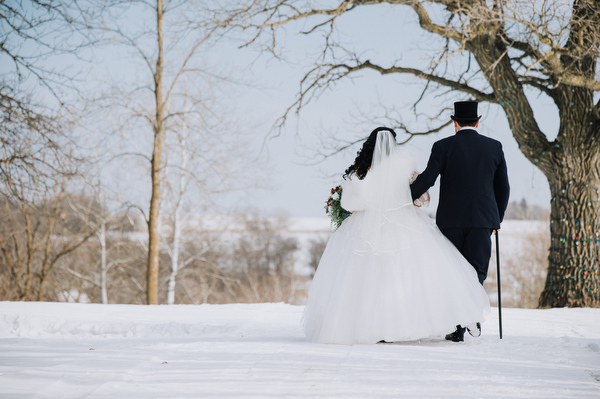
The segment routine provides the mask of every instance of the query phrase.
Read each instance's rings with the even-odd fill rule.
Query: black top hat
[[[451,119],[459,122],[463,122],[476,121],[482,117],[477,115],[477,111],[478,103],[474,101],[461,101],[454,103],[454,107],[455,113],[451,117]]]

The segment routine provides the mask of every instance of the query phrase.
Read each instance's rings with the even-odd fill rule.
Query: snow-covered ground
[[[142,306],[54,303],[22,303],[0,302],[0,398],[373,398],[600,398],[600,309],[559,309],[543,310],[503,309],[504,339],[498,339],[497,309],[483,325],[483,335],[457,344],[438,339],[389,344],[346,346],[306,343],[299,323],[303,307],[283,304]]]

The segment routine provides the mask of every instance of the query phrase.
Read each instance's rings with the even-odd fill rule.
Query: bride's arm
[[[428,206],[430,202],[430,198],[429,191],[427,191],[418,198],[413,201],[413,204],[418,207],[424,206]],[[415,171],[412,176],[410,180],[409,184],[412,184],[416,179],[419,175],[419,173]]]
[[[342,189],[341,204],[343,208],[351,212],[359,211],[365,209],[365,204],[363,196],[361,194],[361,185],[362,181],[355,176],[354,176],[349,180],[345,181],[342,185]]]

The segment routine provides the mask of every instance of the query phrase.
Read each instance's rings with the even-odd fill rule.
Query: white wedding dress
[[[442,336],[453,331],[458,324],[464,326],[483,321],[485,313],[489,312],[489,300],[473,268],[423,211],[412,204],[409,182],[415,169],[414,160],[408,154],[398,152],[393,136],[386,131],[379,133],[371,168],[364,179],[360,180],[355,176],[343,182],[342,207],[353,212],[330,237],[310,287],[302,321],[308,342],[347,344],[372,344],[381,341],[406,341]]]

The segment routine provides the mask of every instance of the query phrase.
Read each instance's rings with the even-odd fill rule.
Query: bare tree
[[[3,66],[0,83],[0,191],[4,182],[11,185],[20,180],[29,184],[34,177],[38,186],[47,178],[59,173],[72,173],[76,163],[64,161],[73,160],[74,154],[70,125],[76,117],[71,96],[77,93],[76,87],[78,71],[71,68],[58,66],[54,61],[59,58],[63,61],[79,59],[79,53],[89,42],[85,36],[88,14],[70,0],[46,2],[35,0],[22,0],[0,3],[0,61]],[[16,174],[27,174],[29,179],[12,178]]]
[[[52,277],[56,267],[63,258],[77,250],[96,233],[74,215],[70,214],[68,202],[70,196],[65,189],[66,185],[64,181],[52,187],[44,186],[39,190],[30,190],[30,186],[17,181],[12,189],[20,194],[12,198],[3,199],[0,223],[3,227],[0,231],[0,262],[6,284],[11,287],[7,292],[7,299],[18,300],[45,300],[48,285],[59,286]],[[88,207],[95,204],[87,202]],[[53,295],[49,299],[55,299]]]
[[[148,304],[158,304],[160,240],[160,204],[163,187],[165,136],[179,117],[194,115],[201,112],[203,107],[201,92],[195,96],[189,95],[191,87],[200,87],[194,80],[201,81],[207,73],[199,50],[210,43],[214,30],[206,30],[201,15],[197,15],[194,2],[185,0],[165,2],[161,0],[137,3],[125,3],[107,0],[103,30],[118,38],[118,43],[133,51],[134,57],[143,66],[136,72],[134,82],[119,82],[112,95],[105,99],[109,102],[117,101],[125,111],[124,120],[121,129],[130,133],[132,128],[152,132],[152,142],[150,153],[138,152],[149,163],[151,191],[147,215],[148,233],[148,259],[146,285]],[[142,124],[135,125],[141,119]]]
[[[8,286],[7,298],[22,300],[56,299],[63,285],[56,280],[58,267],[63,259],[82,248],[92,234],[85,226],[74,227],[65,202],[71,195],[67,190],[81,163],[73,131],[79,112],[73,99],[77,94],[78,72],[69,61],[79,59],[80,51],[89,43],[85,35],[88,14],[71,0],[46,2],[35,0],[21,0],[0,3],[0,62],[3,66],[0,78],[0,199],[3,209],[0,225],[0,259]]]
[[[314,66],[302,79],[298,98],[281,119],[282,124],[291,110],[299,111],[312,98],[341,80],[347,79],[362,71],[374,71],[383,75],[409,75],[423,80],[425,88],[415,107],[425,98],[450,92],[475,100],[499,105],[503,110],[522,153],[547,176],[551,192],[551,244],[546,285],[539,302],[539,307],[600,306],[600,267],[598,263],[600,235],[600,134],[597,126],[600,118],[600,103],[595,103],[600,86],[596,68],[600,55],[600,2],[595,0],[553,1],[506,0],[432,0],[427,2],[412,0],[336,0],[320,7],[311,1],[276,0],[230,1],[214,13],[222,26],[241,28],[250,34],[246,44],[259,43],[267,50],[277,54],[279,32],[285,27],[296,27],[307,34],[323,34],[323,46]],[[402,65],[402,61],[370,60],[336,42],[339,21],[351,12],[356,15],[362,7],[384,4],[411,10],[420,28],[431,38],[437,38],[439,48],[428,66]],[[556,106],[561,120],[556,139],[547,139],[551,132],[543,132],[533,114],[531,92],[548,97]],[[395,127],[408,133],[408,138],[437,131],[449,122],[447,109],[438,115],[430,115],[433,121],[442,116],[444,121],[423,131],[411,130],[400,122]]]
[[[170,247],[171,263],[167,295],[167,304],[175,304],[175,293],[176,279],[180,269],[180,265],[179,261],[182,224],[181,218],[181,214],[184,203],[184,195],[186,191],[188,183],[186,177],[187,165],[189,156],[189,152],[186,145],[185,127],[182,136],[178,136],[180,153],[179,176],[177,188],[174,193],[174,208],[172,214],[172,224],[173,228],[172,239],[172,244]]]
[[[128,259],[112,255],[109,247],[110,235],[114,235],[130,224],[129,220],[122,218],[127,212],[116,210],[110,210],[108,203],[108,199],[106,195],[106,188],[102,181],[101,171],[97,171],[98,181],[94,184],[88,184],[92,191],[89,195],[91,200],[85,201],[72,201],[69,197],[67,200],[72,216],[78,217],[95,235],[99,249],[98,253],[89,247],[86,251],[94,253],[91,264],[96,265],[99,251],[99,270],[89,267],[84,268],[81,273],[63,265],[64,270],[100,289],[101,303],[108,304],[108,272],[113,267],[128,262]],[[122,244],[122,236],[115,244],[110,246],[118,249]]]
[[[243,302],[251,302],[283,301],[294,303],[297,289],[293,254],[298,247],[297,239],[284,237],[280,232],[287,222],[287,218],[277,217],[261,217],[255,214],[243,214],[241,218],[245,231],[231,247],[230,258],[230,266],[223,269],[231,271],[236,278],[238,285],[237,289],[244,298]]]
[[[96,198],[97,210],[90,212],[89,206],[81,206],[85,204],[69,201],[68,202],[73,213],[83,221],[88,227],[94,231],[100,246],[100,283],[91,280],[95,285],[99,285],[101,289],[101,299],[103,304],[107,304],[108,300],[106,284],[107,262],[107,241],[106,236],[109,213],[105,201],[102,184],[99,182]],[[77,272],[68,269],[73,275]]]
[[[201,228],[198,217],[209,209],[216,209],[221,213],[227,213],[226,209],[216,206],[224,194],[252,189],[257,186],[256,181],[252,176],[259,168],[258,163],[252,160],[234,118],[220,104],[215,95],[203,101],[203,112],[196,115],[186,113],[179,115],[169,128],[165,151],[166,157],[164,179],[165,194],[163,204],[172,234],[166,245],[170,260],[170,272],[167,290],[167,304],[175,303],[175,288],[179,271],[199,256],[204,256],[203,252],[190,252],[183,258],[181,250],[193,235],[187,234],[182,237],[183,228],[189,233]],[[217,88],[210,87],[210,92],[218,92]]]
[[[70,163],[64,161],[69,158],[69,153],[65,151],[68,140],[59,116],[32,103],[30,99],[21,93],[15,92],[12,87],[5,86],[0,83],[0,190],[4,195],[11,196],[15,194],[10,191],[16,181],[29,185],[38,185],[53,179],[58,174],[64,173],[71,174],[73,170]]]
[[[549,238],[536,223],[527,222],[529,226],[524,226],[522,231],[515,230],[511,236],[511,240],[519,240],[517,244],[510,253],[503,251],[501,244],[502,278],[502,306],[518,308],[537,308],[540,294],[543,290],[547,272],[547,259]],[[490,273],[484,285],[488,293],[492,304],[497,305],[497,278],[495,253],[494,249],[490,263]]]

